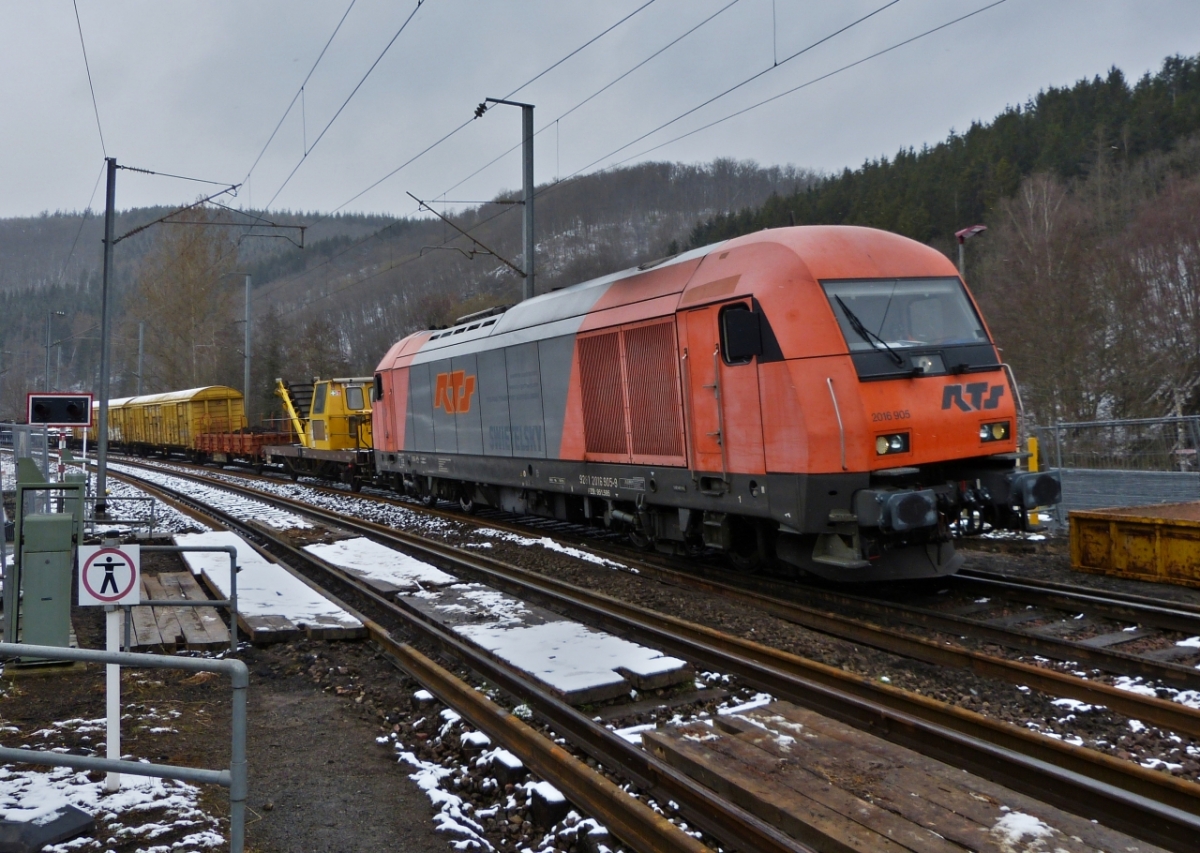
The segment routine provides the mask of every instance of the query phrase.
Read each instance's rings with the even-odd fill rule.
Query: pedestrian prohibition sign
[[[123,545],[118,547],[81,546],[78,551],[79,573],[79,605],[127,605],[140,603],[140,549],[138,545]]]

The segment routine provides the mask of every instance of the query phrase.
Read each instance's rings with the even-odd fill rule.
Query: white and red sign
[[[136,545],[121,545],[116,547],[82,546],[78,549],[79,579],[79,606],[118,605],[140,604],[140,547]]]

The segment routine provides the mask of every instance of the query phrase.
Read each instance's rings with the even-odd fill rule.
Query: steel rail
[[[355,577],[295,547],[281,537],[171,489],[125,473],[112,472],[149,492],[169,496],[174,504],[193,506],[226,526],[267,542],[290,560],[336,578],[458,660],[477,674],[527,703],[560,734],[564,735],[602,765],[618,771],[664,802],[674,802],[688,822],[708,833],[729,847],[749,853],[813,853],[812,849],[637,747],[597,723],[529,679],[525,674],[473,647],[448,630],[387,599]],[[614,785],[598,788],[595,780],[605,778],[560,748],[530,729],[511,729],[493,724],[510,714],[484,698],[488,706],[458,706],[462,696],[480,701],[478,692],[449,675],[436,672],[437,665],[395,640],[383,627],[349,607],[365,624],[373,638],[392,651],[403,648],[395,657],[398,665],[527,762],[530,767],[561,789],[585,811],[601,818],[618,837],[643,853],[671,850],[711,853],[705,846]],[[184,479],[204,479],[207,484],[309,513],[313,507],[193,475],[174,474]],[[638,804],[646,813],[631,813],[624,800]]]
[[[1081,662],[1111,673],[1161,680],[1187,689],[1200,690],[1200,672],[1191,667],[1152,659],[1112,649],[1092,647],[1079,642],[1050,637],[1015,627],[1001,627],[965,617],[929,609],[831,590],[792,590],[791,596],[801,595],[809,601],[819,601],[827,605],[833,603],[876,616],[884,620],[922,627],[956,636],[971,636],[980,640],[1064,661]]]
[[[715,669],[727,671],[773,694],[860,728],[870,730],[898,744],[1030,794],[1051,804],[1172,850],[1191,850],[1200,828],[1200,785],[1084,748],[1077,747],[916,694],[910,693],[702,626],[661,614],[476,554],[464,554],[448,545],[295,501],[204,477],[192,476],[207,483],[297,512],[390,545],[399,545],[458,572],[485,579],[495,587],[553,605]]]
[[[1150,603],[1112,594],[1099,590],[1068,590],[1008,577],[998,578],[970,575],[949,578],[953,585],[972,587],[1002,595],[1007,598],[1063,610],[1090,611],[1101,614],[1113,621],[1123,620],[1162,629],[1183,632],[1194,636],[1200,633],[1200,610],[1192,610],[1174,603],[1162,602]]]

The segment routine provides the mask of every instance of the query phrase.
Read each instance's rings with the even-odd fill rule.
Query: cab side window
[[[362,386],[347,386],[346,391],[346,403],[348,410],[357,411],[364,409],[364,398]]]
[[[314,392],[312,404],[312,415],[322,415],[325,413],[326,399],[328,388],[328,383],[317,383],[314,388]]]
[[[763,347],[759,314],[750,310],[750,306],[744,303],[735,303],[722,309],[719,315],[720,336],[722,356],[727,365],[749,364],[754,357],[763,355]]]

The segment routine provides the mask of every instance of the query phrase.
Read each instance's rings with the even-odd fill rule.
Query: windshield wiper
[[[839,295],[835,294],[834,298],[842,309],[853,330],[876,350],[882,349],[887,351],[898,366],[904,366],[904,359],[882,338],[868,329],[850,308],[846,304]]]

